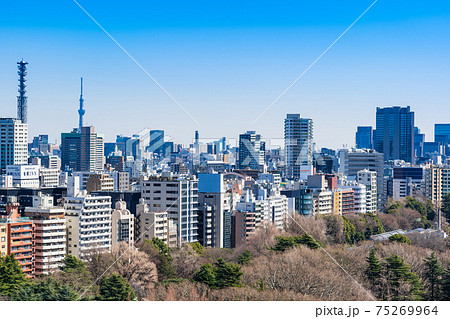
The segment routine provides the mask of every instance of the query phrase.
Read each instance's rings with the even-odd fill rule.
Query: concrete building
[[[26,123],[22,123],[20,120],[11,118],[0,118],[0,173],[5,172],[7,165],[26,165],[28,162],[28,127]]]
[[[41,167],[39,170],[40,187],[58,187],[59,185],[59,181],[60,171],[59,169],[43,168]]]
[[[450,192],[450,167],[441,167],[433,166],[425,168],[425,189],[424,193],[428,199],[432,200],[433,204],[441,203],[443,197]]]
[[[256,217],[257,213],[250,211],[233,211],[231,219],[231,225],[232,229],[231,236],[231,247],[234,248],[238,247],[246,242],[249,237],[255,232],[256,228]]]
[[[3,220],[0,217],[0,257],[3,257],[7,255],[7,246],[10,240],[8,236],[8,231],[7,223],[1,221]]]
[[[377,172],[366,169],[357,172],[357,179],[358,183],[364,185],[366,189],[366,213],[377,213]]]
[[[301,118],[300,114],[287,114],[284,125],[285,155],[286,173],[288,177],[295,178],[306,179],[308,175],[312,175],[313,159],[313,123],[312,119],[305,118]]]
[[[92,192],[103,191],[114,191],[114,182],[113,178],[111,178],[109,174],[106,174],[100,173],[98,174],[90,174],[86,182],[86,190],[88,194]]]
[[[230,194],[226,194],[222,174],[199,174],[199,180],[198,185],[199,195],[198,199],[199,205],[199,240],[202,245],[206,247],[231,248],[231,205]]]
[[[142,182],[141,191],[141,196],[150,206],[150,211],[166,211],[168,214],[168,218],[172,220],[177,225],[179,245],[189,242],[198,242],[198,180],[194,177],[189,177],[164,175],[162,176],[152,177]]]
[[[130,189],[130,181],[129,174],[128,172],[114,171],[110,171],[112,172],[107,172],[105,173],[109,175],[109,177],[113,179],[113,183],[114,191],[120,191],[118,192],[129,191]]]
[[[135,221],[134,217],[131,213],[126,207],[126,202],[122,201],[117,201],[111,217],[112,221],[112,250],[118,247],[120,243],[126,243],[131,246],[135,245],[134,244],[135,226]]]
[[[314,215],[329,214],[333,213],[332,212],[332,192],[326,189],[313,189],[313,211]]]
[[[13,177],[10,175],[2,174],[4,175],[0,175],[0,188],[12,188],[13,186]]]
[[[0,216],[0,225],[2,225],[1,229],[6,229],[6,236],[0,236],[6,240],[6,255],[14,254],[22,270],[27,277],[34,277],[35,271],[33,249],[33,225],[31,220],[27,217],[22,217],[19,212],[19,204],[13,203],[8,203],[6,206],[6,215]],[[0,248],[5,244],[0,242]],[[3,252],[4,248],[2,248]]]
[[[387,200],[384,179],[383,162],[383,154],[377,152],[373,150],[369,150],[365,149],[361,150],[351,149],[341,149],[339,152],[339,162],[340,160],[339,172],[346,176],[353,177],[357,177],[359,171],[366,170],[376,172],[377,180],[377,208],[382,209]],[[363,183],[367,187],[366,183]]]
[[[423,185],[424,181],[424,169],[421,167],[393,167],[393,199],[396,200],[409,196],[414,196],[416,192],[422,192]]]
[[[177,227],[169,217],[167,212],[163,211],[150,211],[149,205],[145,203],[145,199],[141,199],[141,201],[136,208],[136,241],[150,240],[153,238],[158,238],[168,245],[168,247],[178,247],[177,232]]]
[[[37,197],[38,202],[35,207],[26,207],[23,215],[31,220],[34,226],[33,237],[35,261],[35,275],[48,274],[59,269],[66,255],[66,233],[65,212],[63,207],[53,206],[53,197],[48,196]]]
[[[39,171],[39,165],[8,165],[6,168],[6,174],[12,176],[13,180],[13,186],[19,188],[40,188]]]
[[[85,191],[80,191],[79,178],[71,177],[68,183],[68,195],[65,199],[64,206],[66,213],[66,219],[68,235],[67,238],[67,253],[81,259],[86,260],[90,251],[95,250],[100,250],[111,251],[112,234],[111,209],[111,196],[95,196],[87,195]]]

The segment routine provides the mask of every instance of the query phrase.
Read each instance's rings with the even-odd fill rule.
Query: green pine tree
[[[99,300],[108,301],[126,301],[135,300],[136,298],[135,294],[130,286],[122,276],[114,274],[107,277],[103,277],[100,284],[100,294],[98,297]]]
[[[250,250],[246,249],[242,254],[238,256],[238,263],[242,265],[247,264],[249,263],[252,257]]]
[[[366,259],[366,260],[368,264],[367,268],[365,272],[367,277],[371,283],[373,288],[375,288],[379,279],[380,279],[381,275],[381,267],[380,260],[376,257],[374,248],[372,248],[369,253],[369,255]]]
[[[441,210],[448,223],[449,222],[450,224],[450,193],[447,193],[444,197],[442,201],[442,206]]]
[[[395,235],[391,235],[389,238],[390,241],[393,242],[405,243],[410,245],[411,244],[411,240],[405,236],[401,234],[393,234]]]
[[[243,273],[241,270],[241,266],[230,262],[229,263],[225,262],[222,258],[218,258],[215,265],[216,267],[216,288],[233,287],[237,287],[241,286],[241,277]]]
[[[193,278],[194,280],[195,281],[204,283],[211,287],[216,287],[216,278],[214,266],[210,263],[206,263],[201,266],[200,270],[195,273]]]
[[[441,299],[446,301],[450,301],[450,264],[444,271],[441,284],[442,294]]]
[[[17,260],[15,259],[14,254],[3,257],[0,257],[0,295],[10,297],[17,293],[22,286],[27,282],[25,275],[22,271],[20,266]]]
[[[161,239],[157,238],[152,238],[151,242],[154,247],[158,252],[159,263],[157,261],[157,267],[159,278],[160,280],[171,279],[175,279],[177,276],[172,264],[173,258],[170,249]]]
[[[425,258],[424,262],[426,267],[425,269],[424,276],[428,283],[429,290],[427,296],[429,300],[439,300],[441,294],[440,290],[441,290],[442,275],[444,274],[444,271],[436,257],[435,252],[433,252],[430,257]]]
[[[306,233],[302,235],[297,237],[294,237],[294,242],[297,244],[302,244],[307,246],[312,249],[318,249],[321,247],[321,243],[312,236],[309,234]]]
[[[63,271],[66,272],[70,270],[81,270],[85,269],[85,264],[79,259],[72,255],[67,255],[63,261],[63,265],[59,268]]]
[[[286,250],[294,247],[295,245],[295,243],[293,237],[281,236],[277,236],[275,237],[277,241],[273,250],[278,251],[284,252]]]
[[[349,221],[349,219],[343,216],[342,218],[343,220],[343,227],[344,239],[347,243],[352,245],[356,243],[358,235],[357,237],[357,235],[355,226]]]
[[[390,293],[393,297],[393,300],[420,300],[422,292],[422,285],[418,276],[414,273],[410,271],[410,266],[404,262],[404,260],[399,256],[395,254],[390,256],[391,257],[386,258],[386,263],[384,264],[385,272],[385,276],[387,280],[390,285]],[[405,293],[404,286],[408,286],[408,289]]]

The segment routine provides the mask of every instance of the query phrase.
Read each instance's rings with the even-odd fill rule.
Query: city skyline
[[[417,1],[408,2],[408,9],[399,4],[378,2],[273,108],[254,125],[251,124],[283,90],[373,2],[347,1],[335,15],[336,4],[328,1],[326,6],[288,3],[274,9],[272,1],[259,2],[257,9],[248,4],[239,4],[254,14],[236,13],[232,4],[221,7],[232,19],[218,18],[218,6],[196,3],[186,12],[186,3],[173,7],[162,4],[139,4],[142,12],[132,11],[134,3],[130,5],[79,3],[139,61],[199,122],[199,127],[138,68],[76,4],[69,1],[56,7],[50,3],[38,5],[26,1],[20,13],[28,19],[20,26],[14,20],[18,13],[14,6],[7,4],[1,15],[0,31],[9,50],[1,53],[0,101],[4,117],[16,117],[17,76],[16,62],[23,58],[29,62],[27,87],[30,136],[49,134],[50,141],[60,140],[59,132],[68,132],[78,124],[79,77],[84,77],[85,122],[104,134],[106,142],[113,141],[117,134],[131,135],[144,128],[163,129],[179,143],[192,143],[195,129],[199,131],[201,137],[218,138],[224,136],[237,139],[240,133],[253,129],[266,138],[282,138],[284,114],[297,113],[314,120],[315,126],[315,141],[319,147],[335,148],[354,144],[354,134],[358,125],[375,125],[375,107],[409,105],[416,114],[416,124],[430,141],[434,136],[435,112],[441,114],[450,100],[445,88],[449,82],[444,76],[447,59],[444,53],[447,48],[442,30],[450,24],[450,7],[443,3],[437,8],[429,8]],[[174,18],[161,21],[154,12],[167,13],[170,9]],[[417,41],[423,42],[423,49],[416,47]],[[196,6],[202,6],[204,10],[195,13]],[[152,19],[143,20],[146,14],[151,14]],[[328,138],[333,125],[333,139]],[[55,112],[59,115],[57,121],[52,117]],[[397,15],[388,14],[390,10],[396,11]],[[231,118],[225,123],[222,118]],[[340,116],[336,122],[336,111]]]

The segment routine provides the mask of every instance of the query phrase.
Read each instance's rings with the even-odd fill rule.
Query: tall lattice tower
[[[26,80],[25,78],[27,74],[27,66],[28,62],[25,62],[22,58],[22,61],[18,62],[17,61],[18,66],[19,84],[19,95],[17,98],[18,100],[17,118],[21,120],[23,124],[24,123],[27,123],[27,97],[25,96],[26,90],[26,83],[25,85]]]
[[[83,117],[85,113],[85,111],[83,108],[84,101],[83,96],[83,78],[81,78],[81,90],[79,102],[79,108],[78,112],[79,116],[79,126],[78,130],[81,134],[81,129],[83,126]]]

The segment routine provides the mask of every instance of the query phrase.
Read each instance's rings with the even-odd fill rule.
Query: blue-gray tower
[[[83,126],[83,117],[85,113],[85,111],[83,108],[84,99],[83,98],[83,79],[81,76],[81,92],[79,102],[79,108],[78,112],[79,116],[79,126],[78,130],[81,134],[81,129]]]
[[[25,96],[26,90],[25,91],[26,86],[25,84],[26,80],[25,78],[27,74],[27,64],[29,64],[22,59],[22,61],[18,62],[17,61],[18,66],[19,84],[19,95],[17,98],[17,118],[23,122],[21,123],[27,123],[27,97]]]

